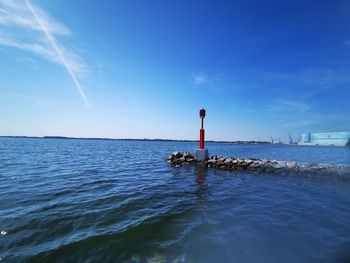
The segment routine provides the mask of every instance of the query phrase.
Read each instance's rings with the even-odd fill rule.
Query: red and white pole
[[[200,112],[201,123],[200,136],[199,148],[202,149],[204,149],[205,131],[204,133],[204,122],[205,112],[206,114],[205,109],[201,109]]]
[[[207,149],[204,149],[205,134],[204,127],[204,120],[206,113],[205,109],[200,109],[199,114],[199,115],[201,119],[200,138],[199,143],[199,149],[196,150],[195,155],[195,160],[205,163],[204,162],[209,159],[208,158],[209,154]]]

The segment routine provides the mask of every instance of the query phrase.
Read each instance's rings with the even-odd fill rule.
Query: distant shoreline
[[[198,140],[191,140],[169,139],[152,139],[146,138],[142,139],[120,138],[94,138],[76,137],[56,136],[0,136],[0,138],[13,138],[34,139],[58,139],[79,140],[99,140],[112,141],[110,140],[117,141],[163,141],[168,142],[166,141],[181,142],[198,142]],[[271,144],[270,142],[264,141],[224,141],[208,140],[207,143],[220,143],[241,144]]]

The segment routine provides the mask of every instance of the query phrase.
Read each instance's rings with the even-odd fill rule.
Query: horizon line
[[[172,139],[166,138],[168,139],[154,138],[119,138],[97,137],[82,137],[60,136],[37,136],[17,135],[0,135],[0,138],[23,138],[44,139],[71,139],[92,140],[121,140],[148,141],[170,141],[191,142],[199,142],[199,140],[197,139]],[[271,144],[271,142],[264,140],[206,140],[206,142],[237,143],[266,143]]]

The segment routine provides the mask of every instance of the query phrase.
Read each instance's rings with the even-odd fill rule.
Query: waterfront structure
[[[208,150],[204,148],[204,140],[205,142],[204,135],[204,120],[206,113],[205,109],[200,109],[199,114],[201,121],[200,136],[199,145],[199,149],[196,150],[195,155],[195,160],[203,162],[207,160],[208,158]]]
[[[301,145],[311,145],[318,146],[316,145],[325,146],[350,146],[350,132],[326,132],[322,133],[305,133],[301,135],[301,141],[298,143]]]
[[[226,171],[239,172],[247,171],[256,173],[256,174],[260,173],[277,174],[293,176],[308,176],[321,177],[330,176],[333,178],[348,180],[350,175],[350,166],[341,166],[329,164],[301,163],[293,161],[286,161],[255,159],[245,158],[227,157],[213,156],[205,161],[197,160],[188,152],[183,153],[176,151],[169,156],[167,160],[168,163],[176,167],[193,165],[194,166],[200,166],[204,167],[224,170]]]

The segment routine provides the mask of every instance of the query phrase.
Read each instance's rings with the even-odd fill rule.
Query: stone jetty
[[[331,176],[336,178],[350,180],[350,166],[340,166],[328,164],[299,163],[292,161],[283,161],[259,159],[230,157],[213,156],[204,162],[196,161],[193,155],[187,151],[182,153],[177,151],[174,152],[168,157],[167,162],[175,167],[186,166],[205,166],[203,167],[232,171],[247,171],[255,173],[261,173],[276,174],[292,176],[307,176],[311,177],[324,176]]]

